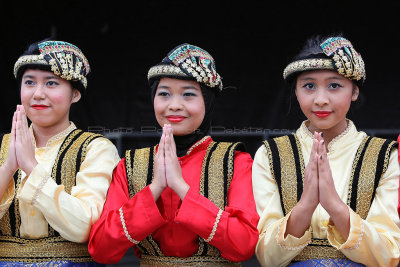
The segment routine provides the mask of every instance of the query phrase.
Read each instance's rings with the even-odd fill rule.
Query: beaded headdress
[[[221,76],[216,71],[215,61],[208,52],[199,47],[185,43],[176,47],[168,53],[167,57],[164,58],[161,63],[155,66],[151,67],[148,73],[148,78],[149,82],[162,77],[174,77],[191,78],[210,87],[218,87],[221,91],[223,87]]]
[[[86,76],[90,71],[90,67],[88,61],[80,49],[74,45],[63,41],[45,41],[38,44],[38,48],[40,53],[39,55],[23,55],[19,57],[14,66],[14,75],[17,79],[18,72],[21,67],[28,65],[46,65],[50,66],[52,72],[56,75],[66,80],[73,81],[79,81],[85,89],[87,86],[87,81]]]
[[[283,76],[285,80],[294,73],[298,72],[316,70],[333,70],[346,77],[352,80],[361,81],[363,82],[366,78],[365,65],[361,56],[353,47],[350,41],[342,37],[331,37],[328,38],[320,44],[321,52],[325,55],[324,59],[320,57],[316,58],[309,58],[297,60],[291,63],[284,69]]]

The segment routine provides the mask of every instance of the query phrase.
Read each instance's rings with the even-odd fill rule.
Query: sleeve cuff
[[[349,208],[350,216],[350,229],[348,239],[344,240],[340,233],[330,219],[328,226],[328,239],[332,246],[333,246],[340,250],[345,249],[354,249],[358,248],[361,242],[364,231],[364,227],[361,219],[359,215],[354,212],[351,208]]]
[[[287,222],[290,216],[291,212],[288,214],[283,218],[282,218],[278,228],[278,231],[276,237],[276,241],[281,248],[288,250],[300,250],[307,246],[311,241],[311,225],[309,229],[305,231],[304,235],[302,237],[298,238],[289,234],[285,237],[286,228],[287,226]]]
[[[145,238],[161,226],[167,222],[162,216],[155,202],[149,186],[147,186],[137,194],[129,201],[119,209],[119,212],[122,228],[125,234],[126,238],[134,244],[136,244]],[[131,212],[137,210],[139,212]]]
[[[14,181],[15,180],[11,179],[8,185],[8,187],[3,196],[0,202],[0,214],[4,214],[4,212],[8,210],[14,198],[15,192],[15,186]]]

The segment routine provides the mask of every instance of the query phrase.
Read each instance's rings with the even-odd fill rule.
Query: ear
[[[356,101],[358,99],[359,93],[359,87],[356,85],[354,88],[351,100],[354,101]]]
[[[79,90],[75,89],[73,89],[72,98],[71,103],[75,103],[78,102],[81,98],[81,94]]]

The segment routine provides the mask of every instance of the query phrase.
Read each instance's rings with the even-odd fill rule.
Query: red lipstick
[[[328,111],[315,111],[314,114],[319,117],[322,118],[329,116],[332,112]]]
[[[184,116],[176,115],[170,115],[172,116],[168,116],[166,117],[169,122],[173,123],[177,123],[182,121],[186,118]]]
[[[37,110],[43,110],[48,108],[48,106],[44,105],[32,105],[32,109],[33,108]]]

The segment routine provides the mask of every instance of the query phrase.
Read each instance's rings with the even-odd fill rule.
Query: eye
[[[338,89],[342,87],[342,85],[338,83],[333,83],[329,84],[328,88],[331,89]]]
[[[165,91],[159,91],[157,94],[157,96],[161,96],[164,97],[169,96],[169,93]]]
[[[35,84],[33,80],[25,80],[24,84],[29,86],[33,86]]]
[[[307,83],[302,86],[302,87],[309,90],[315,90],[316,88],[315,84],[313,83]]]
[[[56,81],[50,80],[46,82],[46,85],[50,87],[53,87],[58,85],[60,84]]]
[[[192,92],[184,92],[183,95],[185,97],[197,96],[197,94]]]

